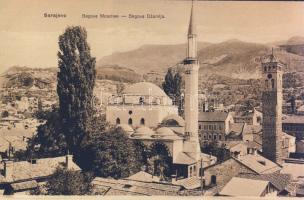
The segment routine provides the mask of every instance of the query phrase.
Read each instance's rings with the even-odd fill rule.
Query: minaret
[[[262,64],[262,72],[264,84],[264,90],[262,96],[263,124],[262,125],[263,129],[262,142],[262,147],[263,155],[274,162],[281,164],[283,155],[282,144],[282,96],[282,80],[283,70],[284,64],[277,60],[273,54],[273,50],[272,53]]]
[[[197,57],[197,36],[194,18],[195,18],[194,13],[193,1],[192,3],[191,12],[187,39],[188,37],[187,56],[184,61],[185,75],[184,74],[185,80],[185,107],[184,105],[185,111],[185,130],[186,140],[184,143],[184,152],[191,153],[192,157],[196,158],[197,160],[200,159],[200,148],[198,136],[198,77],[199,63]]]

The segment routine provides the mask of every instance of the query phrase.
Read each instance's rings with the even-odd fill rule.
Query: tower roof
[[[195,16],[194,17],[195,12],[194,14],[193,0],[192,0],[192,4],[191,9],[190,19],[188,31],[188,35],[196,35],[196,31]]]

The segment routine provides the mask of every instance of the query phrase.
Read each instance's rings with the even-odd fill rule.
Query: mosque
[[[184,66],[185,90],[184,119],[178,115],[178,110],[177,106],[173,105],[172,101],[165,93],[162,89],[152,83],[144,82],[137,83],[125,88],[121,95],[111,98],[107,107],[106,114],[106,120],[111,124],[122,127],[129,134],[131,139],[138,140],[148,147],[153,156],[149,160],[154,168],[153,171],[154,175],[160,175],[161,168],[158,167],[164,163],[170,169],[163,173],[178,179],[183,179],[201,176],[200,169],[216,162],[216,157],[201,153],[198,134],[198,78],[199,62],[197,56],[197,35],[194,18],[194,9],[192,3],[187,39],[188,39],[187,54],[183,62]]]

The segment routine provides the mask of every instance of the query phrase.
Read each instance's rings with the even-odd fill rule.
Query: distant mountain
[[[186,44],[179,44],[175,45],[144,45],[137,49],[132,51],[124,52],[114,53],[101,59],[97,62],[97,66],[102,67],[104,66],[115,65],[128,68],[133,70],[140,74],[144,74],[151,71],[164,72],[169,68],[182,61],[186,54]],[[198,45],[199,50],[208,46],[212,44],[201,41]]]
[[[29,88],[33,86],[43,89],[42,88],[54,87],[56,80],[57,68],[31,68],[24,66],[23,67],[17,66],[13,66],[6,71],[0,75],[0,87],[8,87]]]
[[[106,79],[116,81],[128,82],[132,83],[139,82],[142,78],[142,76],[134,71],[134,70],[123,67],[122,67],[115,65],[110,65],[108,66],[98,67],[96,68],[97,74],[97,79]]]
[[[202,76],[209,74],[215,74],[243,79],[256,78],[260,78],[260,67],[261,59],[271,52],[271,46],[269,45],[254,43],[249,43],[234,39],[216,44],[201,42],[199,44],[198,54],[201,66],[200,71]],[[173,67],[185,58],[186,50],[186,44],[179,44],[175,45],[145,45],[135,50],[125,52],[115,53],[109,56],[104,57],[97,62],[97,66],[101,68],[114,65],[131,69],[140,74],[146,74],[152,71],[160,73],[164,73],[169,67]],[[287,71],[293,71],[302,70],[304,65],[304,57],[295,54],[291,52],[276,50],[275,52],[276,56],[288,65]]]
[[[291,37],[291,38],[287,40],[286,44],[291,45],[304,45],[304,37],[302,36],[293,36],[295,37]]]
[[[284,43],[280,45],[281,48],[290,53],[296,54],[302,56],[304,56],[304,37],[300,36],[294,36],[296,37],[292,37],[289,39]]]

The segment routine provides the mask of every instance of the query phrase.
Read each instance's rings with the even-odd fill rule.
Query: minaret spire
[[[190,19],[188,31],[188,36],[191,35],[196,35],[196,31],[195,20],[194,6],[192,5],[194,4],[193,0],[192,1],[191,10]]]
[[[188,37],[187,35],[188,40],[187,57],[187,59],[196,59],[197,57],[197,39],[196,26],[195,22],[194,1],[192,0],[191,10],[189,23],[188,32]]]

